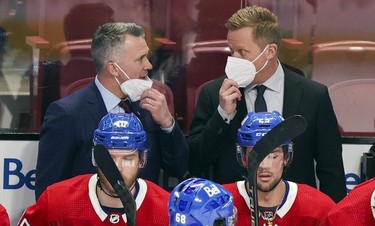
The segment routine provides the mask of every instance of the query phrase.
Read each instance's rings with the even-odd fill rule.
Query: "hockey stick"
[[[259,216],[258,213],[258,207],[257,184],[257,171],[260,164],[266,156],[288,139],[292,139],[303,133],[307,129],[307,124],[305,120],[302,116],[298,115],[294,115],[286,119],[277,125],[265,134],[255,145],[250,154],[248,158],[248,167],[247,171],[248,173],[249,191],[250,205],[252,226],[258,226],[259,222],[258,221]]]
[[[123,178],[118,169],[106,147],[100,144],[94,146],[94,157],[97,164],[100,169],[118,195],[124,207],[126,214],[128,226],[135,226],[136,216],[136,205],[133,197],[131,193],[125,183]]]

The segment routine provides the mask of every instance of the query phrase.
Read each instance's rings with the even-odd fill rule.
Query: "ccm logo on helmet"
[[[219,189],[214,185],[210,185],[213,187],[209,188],[211,187],[205,187],[203,188],[206,193],[209,197],[212,197],[213,196],[221,193]]]
[[[266,133],[267,132],[261,133],[263,132],[258,132],[257,134],[256,132],[256,137],[262,136],[263,137]]]

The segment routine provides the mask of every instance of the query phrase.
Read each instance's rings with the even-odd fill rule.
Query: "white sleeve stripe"
[[[371,211],[372,209],[372,214],[375,220],[375,190],[374,190],[371,197],[370,203]]]

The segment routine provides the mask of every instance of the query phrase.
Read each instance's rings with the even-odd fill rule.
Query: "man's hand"
[[[172,126],[173,124],[173,117],[170,112],[167,104],[166,97],[161,93],[157,90],[153,88],[149,88],[151,89],[147,89],[142,93],[140,101],[140,107],[147,110],[151,113],[153,119],[156,123],[160,125],[161,128],[168,128]]]
[[[241,99],[242,95],[239,89],[238,83],[233,80],[225,78],[223,82],[221,87],[219,91],[219,104],[222,109],[226,111],[226,113],[230,115],[231,114],[236,110],[237,102]]]

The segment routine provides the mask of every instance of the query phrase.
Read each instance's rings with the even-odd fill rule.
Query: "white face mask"
[[[121,84],[120,84],[116,76],[115,75],[115,79],[120,86],[122,92],[128,96],[132,102],[134,102],[139,101],[142,94],[145,90],[151,88],[153,83],[151,79],[147,76],[147,80],[143,79],[130,79],[128,75],[125,72],[118,64],[114,62],[114,63],[118,68],[118,69],[129,79]]]
[[[268,64],[268,59],[266,62],[257,72],[254,63],[265,51],[267,49],[268,45],[267,45],[261,53],[252,61],[251,61],[244,59],[229,56],[227,60],[225,71],[228,78],[233,80],[237,82],[240,88],[241,87],[245,87],[249,85],[254,79],[256,74],[262,70],[263,70],[266,65]]]

